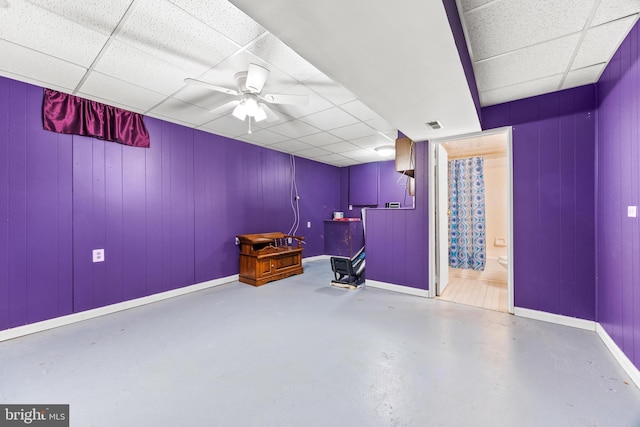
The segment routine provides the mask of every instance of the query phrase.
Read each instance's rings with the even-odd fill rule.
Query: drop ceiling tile
[[[354,124],[334,129],[330,131],[330,133],[342,139],[347,140],[359,138],[376,134],[377,132],[369,126],[361,122]]]
[[[328,162],[327,163],[334,166],[339,167],[344,167],[354,165],[358,163],[352,159],[344,158],[345,159],[340,159]],[[317,159],[315,160],[322,161],[318,159]]]
[[[301,120],[322,130],[329,130],[348,125],[353,124],[358,122],[358,120],[349,114],[337,107],[334,107],[329,109],[300,118]]]
[[[571,68],[576,69],[608,61],[627,35],[633,23],[637,20],[636,15],[598,26],[590,28],[587,32],[580,46]]]
[[[340,108],[344,110],[353,116],[363,121],[372,120],[379,118],[378,114],[373,111],[363,103],[359,100],[356,100],[340,105]]]
[[[284,43],[271,34],[268,34],[249,45],[248,50],[269,63],[298,80],[305,80],[317,75],[319,71]]]
[[[164,100],[166,96],[162,94],[125,82],[95,71],[89,74],[78,93],[101,98],[102,99],[116,99],[122,104],[136,109],[145,111]]]
[[[327,155],[332,154],[331,152],[321,148],[315,147],[298,151],[295,151],[295,155],[303,157],[313,159],[318,157]]]
[[[215,29],[242,47],[265,32],[264,28],[228,1],[224,0],[169,0],[173,3],[187,12],[201,20],[206,24]]]
[[[48,10],[33,6],[27,1],[11,1],[10,7],[0,9],[0,39],[10,40],[15,43],[63,60],[86,67],[90,66],[93,60],[107,40],[108,36],[55,14]]]
[[[176,66],[184,69],[194,76],[201,74],[230,55],[237,50],[237,45],[210,27],[178,7],[165,0],[155,0],[157,1],[135,2],[135,8],[116,37],[121,41],[153,55]]]
[[[359,150],[342,153],[341,154],[346,157],[356,160],[362,163],[378,161],[385,160],[381,156],[371,149],[361,149]]]
[[[460,2],[463,12],[467,12],[471,10],[492,2],[496,1],[494,0],[462,0],[458,1]]]
[[[319,132],[319,129],[300,121],[289,121],[284,123],[278,124],[269,128],[271,130],[278,133],[289,137],[290,138],[298,138],[313,134]]]
[[[0,40],[0,68],[5,76],[9,73],[13,76],[23,76],[17,80],[28,80],[35,84],[45,87],[50,87],[55,84],[59,88],[64,88],[68,92],[72,92],[76,86],[81,80],[87,70],[82,67],[15,44]]]
[[[229,137],[244,137],[248,136],[248,123],[239,120],[232,116],[225,116],[209,121],[200,126],[201,129],[205,129],[217,134]]]
[[[250,142],[256,142],[262,145],[270,145],[276,143],[285,141],[289,139],[288,137],[278,134],[267,129],[263,129],[252,132],[252,134],[248,134],[244,136],[243,140],[246,140]]]
[[[503,87],[526,82],[565,72],[567,68],[580,37],[579,33],[526,48],[504,55],[476,63],[474,68],[479,90],[483,92]]]
[[[323,74],[319,74],[312,78],[305,81],[304,84],[311,89],[336,105],[340,105],[355,100],[356,98],[351,92],[339,84],[333,81]]]
[[[360,147],[365,148],[374,148],[378,146],[391,144],[391,142],[387,139],[381,135],[376,134],[371,136],[351,140],[350,142]]]
[[[518,99],[521,99],[541,94],[548,93],[558,90],[562,78],[562,74],[552,76],[519,84],[490,91],[481,92],[480,97],[481,105],[486,106],[498,104]]]
[[[316,160],[323,162],[329,163],[340,162],[348,162],[352,163],[352,159],[349,159],[339,154],[334,153],[316,157]]]
[[[170,95],[184,86],[185,71],[159,59],[152,55],[116,40],[113,40],[95,65],[94,70],[159,93]]]
[[[174,118],[189,123],[194,126],[200,126],[212,120],[215,116],[207,110],[198,107],[173,98],[169,98],[149,111],[157,114]]]
[[[335,136],[325,132],[320,132],[314,134],[298,138],[299,140],[314,146],[323,146],[342,141],[341,139]]]
[[[493,3],[465,14],[467,30],[474,36],[470,38],[471,49],[475,61],[485,59],[581,31],[584,28],[595,0],[546,0],[543,7],[539,2],[525,1],[502,1]]]
[[[396,129],[389,123],[385,120],[381,118],[366,121],[366,125],[367,124],[378,131],[385,133],[390,132],[395,132],[397,136],[397,129]]]
[[[340,142],[338,143],[332,144],[324,146],[323,147],[324,149],[334,153],[340,153],[358,150],[362,147],[358,146],[348,142]]]
[[[302,142],[294,139],[270,145],[269,148],[275,149],[275,150],[293,153],[304,150],[314,148],[308,144]]]
[[[49,0],[28,0],[30,3],[35,4],[52,12],[84,26],[95,30],[107,35],[109,35],[113,32],[131,4],[133,0],[111,0],[89,1],[71,1]]]
[[[566,89],[579,86],[595,83],[597,82],[603,70],[606,65],[605,63],[601,63],[592,66],[570,71],[567,75],[562,86],[562,89]]]
[[[596,26],[601,24],[607,22],[634,14],[640,13],[640,2],[637,0],[608,0],[604,1],[601,1],[597,11],[592,21],[592,26]]]

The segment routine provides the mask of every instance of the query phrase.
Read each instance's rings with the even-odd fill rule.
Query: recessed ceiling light
[[[382,145],[384,146],[379,146],[375,148],[375,150],[380,156],[385,157],[389,157],[395,154],[395,146],[391,145]]]
[[[426,125],[430,127],[431,129],[436,130],[440,129],[443,127],[441,123],[440,122],[436,120],[437,121],[431,121],[426,123]]]

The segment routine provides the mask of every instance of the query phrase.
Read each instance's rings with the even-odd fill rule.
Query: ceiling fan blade
[[[266,94],[261,98],[268,102],[274,104],[300,105],[301,106],[307,105],[309,101],[309,97],[306,95],[300,95],[278,94]]]
[[[211,113],[218,114],[223,114],[229,111],[237,106],[241,101],[242,100],[233,100],[231,101],[223,104],[210,110]]]
[[[236,90],[224,87],[219,86],[206,82],[190,78],[186,78],[184,81],[185,83],[190,84],[201,86],[206,88],[212,90],[224,93],[231,95],[239,95],[239,92]]]
[[[266,118],[267,122],[273,122],[278,120],[279,116],[267,105],[263,103],[258,104],[263,112],[266,114]]]
[[[270,72],[269,70],[261,66],[251,63],[253,64],[249,64],[246,81],[246,87],[250,92],[254,93],[258,93],[261,91],[265,84]]]

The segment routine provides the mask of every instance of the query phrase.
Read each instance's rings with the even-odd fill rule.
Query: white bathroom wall
[[[497,258],[498,256],[507,255],[507,246],[496,245],[496,239],[501,239],[506,242],[508,231],[507,225],[508,207],[507,176],[507,162],[506,155],[486,155],[484,159],[485,203],[486,229],[486,254],[487,258]]]

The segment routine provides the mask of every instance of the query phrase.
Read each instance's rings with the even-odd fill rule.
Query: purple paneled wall
[[[366,216],[366,243],[367,265],[366,278],[372,280],[407,286],[422,289],[428,289],[428,180],[427,143],[417,143],[416,148],[416,209],[368,209]]]
[[[598,245],[597,262],[598,281],[597,286],[597,320],[638,369],[640,366],[640,226],[637,218],[627,217],[627,206],[640,206],[640,173],[638,169],[640,158],[640,24],[637,23],[620,47],[603,73],[597,86],[599,105],[598,112],[597,161],[597,241]]]
[[[71,136],[43,132],[41,120],[42,90],[22,83],[7,79],[0,79],[0,328],[21,325],[72,313],[72,257],[71,208],[72,161]],[[26,111],[36,111],[33,115],[25,114]]]
[[[0,330],[232,275],[238,273],[238,249],[234,243],[234,235],[254,232],[289,231],[294,219],[291,203],[290,155],[150,118],[144,118],[151,136],[151,149],[130,147],[80,136],[63,135],[41,130],[42,89],[0,77]],[[304,159],[296,158],[296,180],[300,201],[299,234],[306,237],[304,257],[324,254],[323,221],[340,207],[341,169]],[[92,263],[92,249],[105,248],[105,263]]]
[[[362,206],[355,206],[352,211],[348,211],[349,201],[349,191],[354,191],[358,193],[368,192],[373,194],[368,197],[378,202],[372,207],[384,208],[386,202],[400,202],[402,207],[411,207],[412,203],[412,197],[408,194],[407,185],[407,177],[399,173],[395,169],[395,160],[387,161],[375,162],[362,165],[341,168],[341,191],[343,192],[341,198],[341,205],[346,217],[360,217]],[[353,173],[354,170],[358,171],[362,171],[364,167],[376,173],[371,173],[371,178],[365,178],[363,174]],[[377,181],[374,186],[371,181],[377,179]],[[378,178],[373,178],[374,174]]]
[[[595,319],[594,161],[595,143],[595,87],[591,85],[484,108],[482,114],[485,129],[513,125],[514,278],[514,292],[515,306],[591,320]]]

